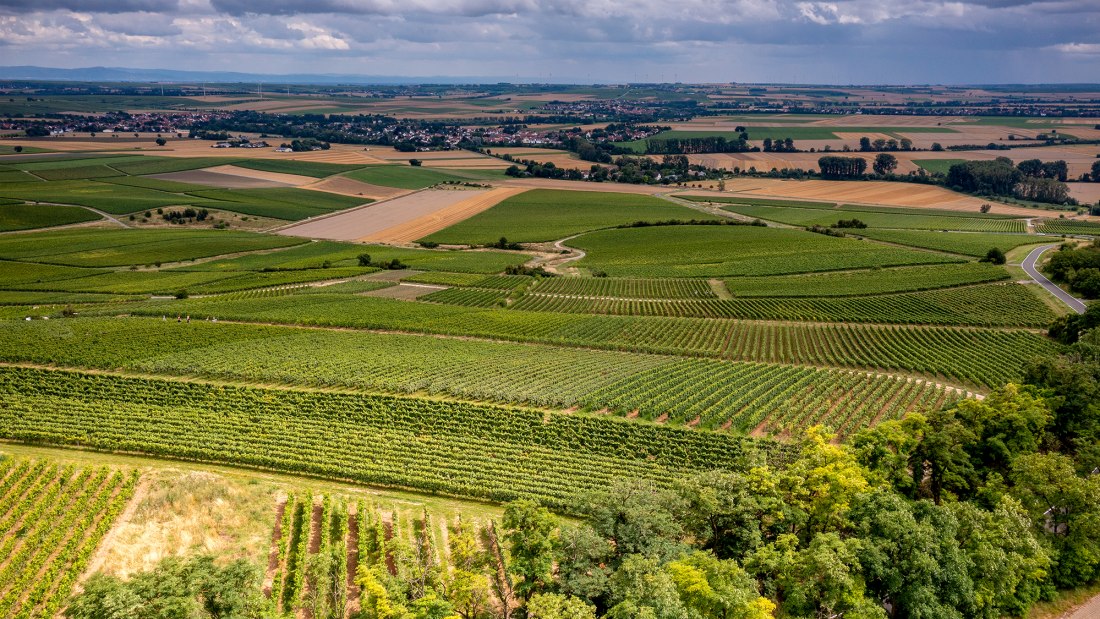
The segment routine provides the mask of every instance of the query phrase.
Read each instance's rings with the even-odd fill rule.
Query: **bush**
[[[1003,251],[998,248],[992,248],[988,250],[986,255],[979,262],[991,263],[997,265],[1002,265],[1006,263],[1006,257]]]

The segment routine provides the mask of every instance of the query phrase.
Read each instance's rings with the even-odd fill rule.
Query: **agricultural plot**
[[[92,293],[174,295],[182,291],[191,294],[213,294],[276,286],[282,286],[356,277],[376,272],[377,268],[361,267],[342,267],[336,268],[265,272],[215,272],[170,270],[160,271],[117,271],[75,279],[34,284],[22,284],[22,288],[29,290],[43,290],[63,292],[87,292]]]
[[[44,183],[8,183],[0,184],[0,197],[30,201],[80,205],[95,208],[113,214],[124,214],[138,211],[172,206],[193,204],[202,200],[186,196],[139,187],[131,187],[112,183],[87,180],[75,180]]]
[[[363,167],[358,165],[295,160],[291,161],[264,159],[252,159],[234,162],[234,166],[269,172],[307,176],[318,178],[322,178],[359,169]]]
[[[731,205],[722,207],[726,210],[746,216],[798,226],[833,226],[840,220],[857,219],[872,228],[886,228],[1006,233],[1011,232],[1025,233],[1027,228],[1022,220],[998,218],[974,218],[945,216],[902,214],[886,212],[840,208],[828,210],[744,205]]]
[[[422,189],[445,182],[467,182],[468,178],[438,170],[420,167],[392,165],[394,166],[369,166],[348,172],[344,175],[354,180],[374,185],[414,190]],[[410,153],[410,158],[416,158],[417,153]]]
[[[39,178],[21,170],[13,169],[4,166],[0,166],[0,183],[25,183],[39,181]]]
[[[601,270],[613,277],[708,277],[773,275],[876,267],[945,263],[962,261],[947,256],[884,246],[852,239],[831,237],[798,230],[768,228],[756,226],[663,226],[596,231],[569,241],[568,245],[584,249],[588,255],[574,265]]]
[[[968,160],[962,159],[914,159],[913,163],[927,171],[934,174],[941,174],[946,175],[949,171],[952,165],[963,163]]]
[[[225,157],[174,158],[149,156],[144,156],[139,159],[111,165],[117,169],[129,175],[143,175],[160,174],[199,169],[203,168],[238,163],[234,159]]]
[[[293,221],[321,215],[372,202],[371,199],[290,188],[265,188],[261,189],[218,189],[197,191],[190,194],[200,201],[213,207],[245,214]]]
[[[732,320],[544,313],[415,303],[318,292],[310,295],[290,295],[232,299],[212,298],[126,308],[129,313],[159,317],[167,312],[186,313],[196,318],[216,317],[244,321],[393,330],[665,354],[735,360],[884,369],[947,377],[951,381],[990,386],[1021,377],[1023,364],[1038,354],[1054,351],[1051,341],[1036,333],[1014,330],[971,328],[965,329],[858,324],[800,323],[766,323]]]
[[[910,293],[854,297],[788,298],[763,298],[720,300],[646,300],[581,298],[528,293],[512,306],[516,309],[537,312],[559,312],[647,316],[734,318],[759,320],[846,321],[878,323],[1043,327],[1055,318],[1051,309],[1021,284],[988,284],[958,288]]]
[[[17,203],[18,204],[0,204],[0,232],[66,225],[98,220],[100,216],[82,208],[56,205],[38,204],[34,205]]]
[[[976,257],[984,257],[990,248],[998,248],[1005,252],[1019,246],[1040,243],[1044,239],[1032,235],[1014,234],[972,233],[929,231],[861,229],[852,234],[879,241]]]
[[[736,297],[851,297],[899,292],[922,291],[1007,280],[1010,276],[1004,268],[986,263],[954,264],[836,272],[789,276],[727,278],[724,283],[729,291]],[[545,292],[541,287],[535,291]]]
[[[300,240],[283,237],[269,236],[231,231],[123,230],[114,229],[70,230],[21,234],[0,239],[0,259],[17,260],[86,267],[103,267],[163,263],[201,258],[234,252],[264,250],[301,244]]]
[[[291,248],[268,253],[258,253],[179,267],[182,270],[221,271],[248,271],[314,269],[324,268],[326,263],[331,267],[344,267],[357,266],[360,255],[368,255],[372,262],[381,263],[398,260],[411,269],[479,274],[499,273],[509,266],[521,264],[528,259],[528,255],[490,251],[466,252],[455,251],[404,248],[376,245],[364,245],[326,241],[307,243],[285,236]]]
[[[0,289],[6,289],[13,288],[21,284],[39,283],[84,277],[104,273],[105,270],[80,268],[24,262],[0,261]]]
[[[72,180],[101,178],[123,176],[123,173],[107,165],[90,165],[75,167],[65,167],[46,169],[41,169],[29,171],[35,176],[47,181]]]
[[[54,617],[61,609],[100,541],[110,528],[133,493],[138,475],[105,468],[77,468],[49,465],[44,461],[0,459],[0,554],[4,559],[0,572],[0,615],[7,617]]]
[[[634,416],[641,410],[645,418],[717,429],[752,430],[775,410],[797,409],[798,418],[832,424],[837,431],[863,427],[875,419],[891,418],[924,405],[923,396],[950,396],[932,385],[917,399],[891,398],[891,402],[869,402],[853,409],[857,417],[827,421],[821,402],[804,400],[802,391],[829,388],[831,392],[882,379],[863,372],[772,364],[685,360],[665,356],[404,335],[333,332],[303,332],[291,328],[203,323],[184,325],[156,320],[89,319],[74,323],[71,330],[37,324],[18,325],[2,340],[13,345],[40,337],[44,344],[35,351],[5,353],[3,360],[89,367],[122,368],[156,374],[200,376],[208,379],[430,395],[550,408],[576,408]],[[651,390],[657,388],[677,396],[657,398]],[[889,379],[899,389],[907,379]],[[90,350],[93,341],[108,352]],[[796,433],[800,424],[782,429]]]
[[[1059,219],[1042,220],[1036,227],[1037,231],[1045,234],[1066,235],[1096,235],[1100,234],[1100,223],[1096,222]]]
[[[718,219],[655,197],[634,194],[541,189],[529,191],[507,199],[486,211],[428,236],[422,240],[446,244],[484,244],[493,243],[504,237],[513,242],[539,242],[556,240],[586,231],[628,224],[638,221],[649,221],[705,219]]]
[[[506,291],[487,289],[460,287],[455,287],[438,291],[419,297],[421,301],[475,307],[493,307],[504,306],[508,295]]]
[[[500,501],[529,496],[556,508],[568,505],[582,492],[604,488],[615,479],[646,478],[666,486],[688,473],[732,467],[750,450],[764,450],[775,462],[785,458],[782,445],[732,435],[586,415],[546,415],[543,411],[397,397],[235,387],[16,368],[0,369],[0,438],[116,450],[247,466]]]
[[[636,279],[559,277],[540,280],[530,291],[538,293],[576,297],[602,297],[656,299],[691,299],[716,298],[716,294],[707,281],[696,279]]]

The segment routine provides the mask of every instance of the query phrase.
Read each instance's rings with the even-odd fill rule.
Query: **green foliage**
[[[699,218],[698,212],[655,197],[636,194],[539,189],[534,189],[512,197],[477,215],[428,236],[424,240],[446,244],[486,244],[496,242],[503,236],[511,241],[523,243],[555,240],[586,231],[617,226],[639,221],[652,221]]]
[[[803,275],[760,277],[747,277],[725,280],[725,285],[735,297],[811,297],[858,296],[899,292],[930,290],[990,282],[1008,279],[1008,273],[1003,269],[980,263],[965,263],[959,264],[935,265],[852,271]],[[543,289],[541,285],[534,290],[539,291]]]
[[[551,581],[553,565],[553,549],[556,542],[556,521],[547,509],[530,500],[516,500],[505,506],[502,522],[504,538],[507,542],[510,573],[518,578],[515,587],[516,594],[524,600],[529,600],[533,594],[544,591]]]
[[[84,591],[72,600],[64,614],[70,619],[150,619],[166,617],[258,617],[269,609],[269,603],[260,592],[261,572],[246,560],[237,560],[223,567],[216,564],[212,556],[200,555],[186,558],[171,557],[163,560],[151,571],[137,573],[128,580],[102,574],[93,575],[83,587]]]
[[[245,214],[287,220],[299,220],[368,203],[373,200],[360,197],[354,197],[322,192],[291,188],[269,188],[265,189],[214,189],[190,192],[204,205]]]

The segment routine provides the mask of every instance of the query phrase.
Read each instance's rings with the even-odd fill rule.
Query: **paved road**
[[[1043,253],[1057,246],[1056,244],[1048,244],[1036,248],[1025,258],[1021,266],[1030,277],[1045,288],[1045,289],[1065,303],[1078,314],[1084,313],[1086,306],[1083,302],[1068,293],[1054,284],[1035,268],[1036,263]]]

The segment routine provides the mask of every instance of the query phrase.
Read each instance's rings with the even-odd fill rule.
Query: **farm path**
[[[757,219],[729,211],[716,206],[712,206],[707,203],[696,202],[691,200],[687,200],[677,197],[674,192],[654,194],[655,196],[678,205],[703,213],[737,221],[751,222]],[[793,227],[769,221],[763,222],[769,227],[786,228]]]
[[[1047,244],[1035,248],[1024,260],[1021,265],[1025,272],[1036,282],[1067,305],[1075,312],[1079,314],[1084,313],[1087,307],[1082,301],[1074,297],[1053,283],[1036,269],[1036,264],[1043,253],[1057,246],[1056,244]]]
[[[1091,599],[1075,610],[1072,614],[1068,615],[1067,619],[1095,619],[1100,617],[1100,596],[1096,596]]]

